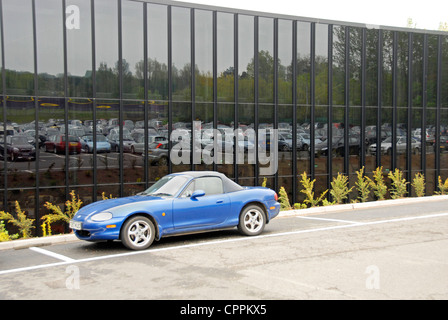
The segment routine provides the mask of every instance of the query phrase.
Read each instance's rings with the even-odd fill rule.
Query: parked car
[[[0,144],[0,157],[4,159],[4,148],[6,145],[7,158],[13,161],[20,159],[35,160],[36,156],[36,150],[34,146],[28,142],[27,136],[23,135],[13,135],[15,136],[8,135],[5,142],[3,138]]]
[[[105,136],[99,133],[96,137],[96,149],[97,153],[102,152],[111,152],[111,145]],[[94,145],[94,140],[92,135],[88,135],[81,137],[80,141],[83,150],[88,153],[93,153],[95,144]]]
[[[54,135],[49,137],[49,138],[45,143],[45,151],[48,152],[61,153],[61,154],[65,153],[66,145],[66,135],[64,134],[57,134],[59,135]],[[77,137],[73,136],[68,136],[69,146],[68,144],[69,152],[70,153],[77,153],[77,154],[81,153],[81,143]]]
[[[134,140],[131,144],[131,153],[137,153],[142,154],[145,150],[145,138],[144,134],[134,135],[135,142]],[[148,136],[148,147],[154,142],[168,141],[165,137],[161,136],[160,136]]]
[[[435,137],[434,133],[429,129],[427,128],[425,132],[425,138],[426,143],[430,145],[433,144]],[[421,128],[417,128],[412,131],[412,136],[415,138],[419,138],[417,139],[421,140],[422,134],[422,130]]]
[[[36,131],[34,130],[27,130],[23,133],[27,138],[29,143],[35,147],[36,147]],[[38,146],[39,148],[43,147],[46,140],[46,137],[42,134],[39,131],[38,136]]]
[[[300,150],[305,151],[309,151],[310,145],[311,145],[310,134],[302,132],[298,133],[297,132],[297,137],[298,143],[297,143],[299,146],[299,140],[301,146]],[[322,142],[320,139],[316,138],[315,139],[315,145]]]
[[[111,199],[98,202],[85,206],[78,211],[70,222],[70,226],[79,239],[89,241],[120,240],[125,247],[135,250],[147,249],[153,242],[167,236],[225,229],[237,227],[243,235],[254,236],[261,234],[268,223],[279,214],[280,208],[277,195],[273,190],[262,187],[242,187],[221,173],[209,171],[175,173],[165,176],[148,189],[135,196],[117,199]]]
[[[120,130],[119,128],[116,128],[112,129],[107,137],[109,142],[111,146],[112,151],[119,152],[120,150]],[[134,141],[129,130],[125,128],[123,128],[123,152],[127,152],[130,153],[131,151],[131,146]]]
[[[332,141],[331,146],[332,150],[332,154],[338,156],[344,156],[345,152],[345,135],[337,135],[332,137]],[[349,155],[359,155],[361,147],[361,142],[357,134],[349,134],[348,141],[349,145],[348,150]],[[328,141],[326,140],[315,145],[315,153],[318,155],[328,155]]]
[[[407,140],[406,136],[398,136],[396,140],[396,149],[398,154],[401,153],[405,153],[407,149]],[[385,154],[390,155],[392,154],[392,138],[391,136],[382,141],[381,144],[381,154]],[[414,154],[420,153],[421,149],[421,143],[414,138],[412,138],[411,145],[411,149]],[[375,155],[377,151],[377,144],[372,144],[369,148],[369,152],[373,155]]]
[[[448,135],[441,135],[440,138],[440,152],[447,151],[448,151]],[[436,152],[436,145],[434,142],[434,149]]]
[[[147,161],[152,165],[158,164],[160,166],[168,166],[169,148],[168,149],[169,144],[168,141],[164,140],[166,141],[155,142],[151,143],[148,147]],[[143,157],[145,161],[145,157],[143,153]]]
[[[321,141],[315,144],[315,154],[317,157],[321,155],[325,155],[328,154],[328,149],[329,141],[326,139],[322,141],[323,140],[319,139]],[[340,138],[336,136],[333,136],[333,147],[338,147],[341,145]]]
[[[348,151],[349,155],[360,155],[361,145],[361,143],[359,135],[355,133],[353,134],[354,133],[350,134],[349,134],[348,138],[349,148],[348,146]],[[334,152],[339,156],[344,156],[345,151],[344,140],[344,136],[341,136],[340,138],[342,142],[338,147],[334,149]]]
[[[6,132],[6,134],[7,136],[17,134],[13,126],[7,125]],[[4,127],[3,123],[0,123],[0,136],[4,136],[5,134]]]
[[[293,138],[291,134],[290,133],[280,132],[278,134],[278,147],[279,151],[291,151],[293,147]]]

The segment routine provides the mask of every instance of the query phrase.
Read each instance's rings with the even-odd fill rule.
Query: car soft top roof
[[[225,193],[239,191],[245,189],[233,181],[223,174],[215,171],[186,171],[184,172],[173,173],[173,175],[184,175],[189,176],[193,178],[202,177],[212,176],[213,177],[218,177],[222,179],[223,183],[224,191]]]

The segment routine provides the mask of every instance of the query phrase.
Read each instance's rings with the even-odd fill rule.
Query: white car
[[[426,143],[433,144],[435,138],[434,134],[429,131],[431,130],[426,129],[425,134],[425,139]],[[420,140],[421,138],[421,128],[416,128],[416,129],[412,131],[412,136]]]

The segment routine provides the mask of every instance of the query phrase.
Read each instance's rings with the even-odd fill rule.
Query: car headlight
[[[113,217],[112,213],[108,212],[101,212],[92,216],[91,219],[92,221],[99,222],[106,221],[112,218]]]

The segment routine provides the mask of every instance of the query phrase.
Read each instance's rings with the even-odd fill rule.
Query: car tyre
[[[254,236],[261,234],[265,228],[266,220],[265,214],[263,209],[258,205],[250,205],[242,209],[239,221],[238,228],[239,232],[243,234],[243,235]]]
[[[121,240],[125,247],[132,250],[143,250],[149,248],[154,240],[155,236],[155,229],[154,225],[150,219],[146,217],[142,216],[135,216],[126,221],[123,226],[121,230]]]
[[[159,161],[158,160],[158,165],[161,166],[168,166],[168,159],[165,157],[161,157]]]

